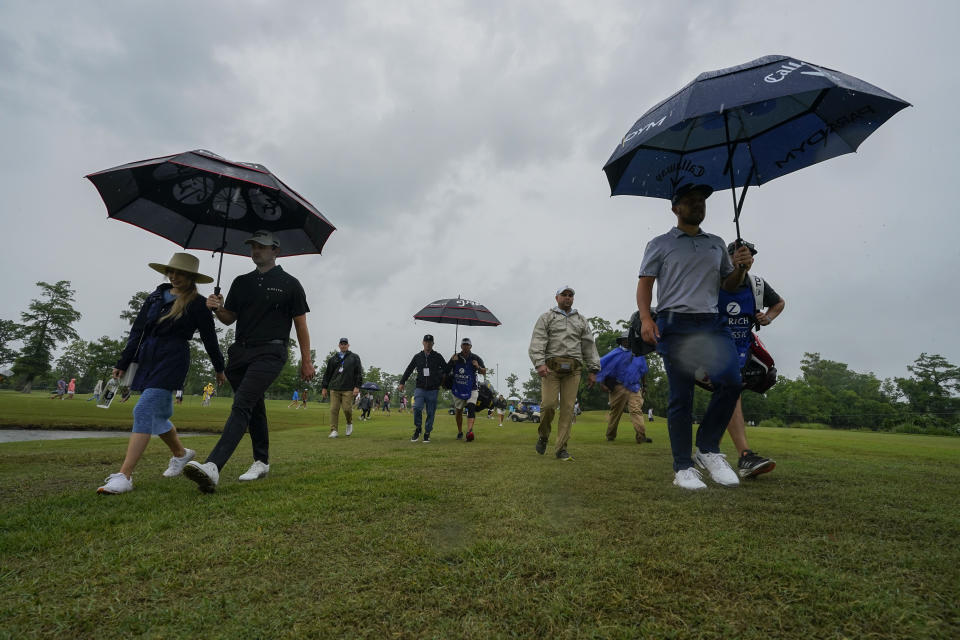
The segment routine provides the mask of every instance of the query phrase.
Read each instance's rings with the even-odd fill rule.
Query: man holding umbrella
[[[423,339],[423,350],[414,355],[399,382],[398,389],[399,393],[403,393],[406,381],[416,369],[417,376],[414,397],[413,415],[415,430],[410,442],[418,442],[421,433],[422,412],[425,406],[427,415],[423,430],[423,443],[429,443],[434,420],[439,390],[443,376],[446,372],[446,363],[443,356],[433,350],[434,339],[431,334],[426,334]]]
[[[706,185],[686,183],[677,188],[672,199],[672,210],[677,220],[676,227],[648,242],[642,259],[636,296],[641,322],[641,334],[644,341],[656,345],[662,357],[669,385],[668,429],[674,461],[675,485],[692,490],[707,488],[693,464],[707,469],[714,482],[726,486],[737,486],[740,480],[719,451],[719,442],[740,395],[741,381],[735,344],[725,319],[718,314],[717,302],[720,288],[732,292],[738,289],[754,259],[748,248],[742,245],[730,256],[722,239],[699,229],[707,211],[705,202],[714,189]],[[694,379],[698,368],[704,369],[715,389],[697,433],[695,455],[691,457],[691,440]],[[655,324],[651,314],[653,281],[658,285],[657,319]]]
[[[528,352],[529,356],[541,379],[542,390],[541,415],[536,451],[541,455],[545,453],[554,414],[559,404],[560,412],[556,445],[556,458],[563,461],[573,460],[566,448],[569,438],[581,373],[584,366],[588,371],[588,386],[592,387],[601,368],[600,360],[590,328],[584,316],[572,307],[575,292],[572,287],[564,286],[555,291],[557,306],[541,315],[535,324]]]
[[[225,302],[221,295],[213,294],[208,297],[207,305],[224,325],[237,324],[236,339],[229,349],[225,374],[235,394],[231,411],[218,442],[203,464],[193,461],[185,467],[184,474],[196,483],[201,491],[210,493],[216,489],[221,471],[245,433],[249,430],[253,448],[254,462],[247,472],[240,476],[241,481],[255,480],[266,476],[269,471],[269,439],[264,393],[280,373],[287,359],[287,344],[292,324],[295,328],[301,355],[300,376],[308,382],[315,374],[310,354],[310,341],[305,314],[310,311],[300,282],[276,264],[280,243],[269,231],[258,231],[247,240],[256,269],[234,279]]]
[[[353,431],[352,418],[352,411],[354,399],[359,392],[363,377],[361,361],[358,355],[350,351],[348,339],[344,337],[339,340],[339,352],[330,357],[327,361],[321,385],[321,395],[325,399],[330,391],[331,401],[330,438],[337,438],[340,408],[342,404],[346,425],[346,436],[351,436]]]

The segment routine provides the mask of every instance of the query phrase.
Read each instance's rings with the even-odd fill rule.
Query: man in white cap
[[[254,463],[239,479],[244,482],[265,477],[269,471],[269,442],[264,393],[280,373],[287,359],[287,347],[291,326],[295,328],[301,356],[300,375],[307,382],[315,375],[310,353],[310,340],[305,316],[309,310],[303,288],[296,278],[286,273],[276,262],[280,249],[279,241],[268,231],[258,231],[246,241],[251,247],[251,257],[257,269],[234,279],[225,301],[222,295],[212,294],[207,299],[207,305],[224,325],[237,324],[235,343],[229,348],[225,374],[235,393],[231,411],[220,439],[203,464],[193,461],[184,468],[184,474],[196,483],[201,491],[210,493],[216,489],[221,471],[245,433],[249,430],[253,449]]]
[[[476,416],[476,408],[479,392],[477,376],[487,373],[482,357],[472,352],[472,341],[466,337],[461,340],[461,351],[453,355],[448,363],[448,369],[453,377],[451,392],[453,396],[453,404],[458,432],[457,439],[461,441],[464,437],[462,421],[465,407],[468,419],[467,439],[473,441],[472,434]]]
[[[601,368],[600,361],[592,333],[585,317],[572,307],[575,292],[573,288],[565,285],[556,291],[556,306],[540,316],[535,324],[528,354],[541,380],[541,420],[539,426],[539,438],[535,448],[541,456],[545,453],[554,414],[558,406],[560,411],[555,453],[557,460],[568,461],[573,459],[566,449],[569,438],[579,384],[584,367],[588,372],[588,386],[592,387]]]

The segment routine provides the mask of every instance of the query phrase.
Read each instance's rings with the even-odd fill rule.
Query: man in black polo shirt
[[[428,334],[423,337],[423,351],[415,354],[400,380],[398,391],[403,394],[406,381],[415,369],[417,373],[416,386],[414,397],[413,414],[415,429],[411,442],[418,441],[421,431],[422,411],[426,405],[427,418],[424,427],[423,443],[429,443],[434,420],[439,390],[442,378],[446,370],[446,362],[442,356],[433,350],[433,336]]]
[[[242,481],[257,480],[269,472],[268,433],[264,394],[282,370],[287,358],[287,346],[291,325],[295,327],[301,355],[300,375],[303,380],[309,381],[316,374],[310,356],[310,342],[306,319],[309,310],[303,289],[298,280],[276,265],[280,244],[270,232],[258,231],[245,242],[251,246],[251,256],[257,269],[234,279],[226,300],[219,294],[209,295],[207,305],[224,325],[230,325],[237,321],[236,341],[228,350],[228,362],[224,372],[235,393],[231,412],[219,441],[203,464],[193,461],[186,466],[183,473],[196,483],[202,492],[213,492],[219,481],[219,474],[245,433],[250,431],[254,461],[249,470],[238,478]]]

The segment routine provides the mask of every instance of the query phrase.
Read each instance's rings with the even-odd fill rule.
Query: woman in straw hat
[[[218,344],[211,311],[206,307],[206,299],[198,294],[196,283],[212,283],[212,278],[199,272],[199,259],[187,253],[175,253],[167,264],[149,263],[149,267],[165,275],[170,281],[160,285],[144,302],[132,326],[126,346],[113,372],[113,378],[120,378],[133,362],[138,365],[130,388],[143,392],[133,411],[134,421],[126,455],[119,473],[111,474],[97,492],[104,494],[124,493],[133,490],[132,472],[154,433],[167,444],[173,455],[163,477],[176,477],[196,454],[193,450],[184,448],[170,419],[173,413],[173,392],[182,387],[188,370],[190,356],[189,341],[198,329],[216,373],[218,384],[224,383],[224,359]]]

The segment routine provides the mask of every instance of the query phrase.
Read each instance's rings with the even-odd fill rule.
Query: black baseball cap
[[[434,337],[430,334],[425,334],[423,338],[423,341],[434,342]]]
[[[703,192],[704,198],[708,198],[713,192],[713,188],[705,184],[701,184],[685,183],[676,189],[672,197],[671,202],[675,205],[680,198],[692,192]]]
[[[341,337],[339,340],[339,344],[349,344],[349,340],[345,337]]]

